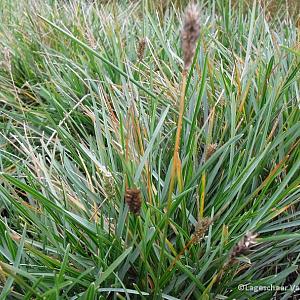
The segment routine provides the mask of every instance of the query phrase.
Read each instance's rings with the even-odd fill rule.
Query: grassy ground
[[[182,11],[172,6],[162,8],[150,1],[102,5],[83,1],[14,1],[0,0],[0,109],[0,280],[1,299],[267,299],[275,296],[286,300],[297,294],[291,289],[299,285],[300,234],[299,230],[300,170],[300,86],[299,29],[283,10],[272,16],[255,2],[247,9],[237,5],[235,10],[224,0],[209,1],[201,6],[201,33],[194,62],[188,74],[183,127],[180,143],[181,170],[175,178],[171,172],[183,65],[179,33]],[[140,215],[130,213],[124,201],[126,189],[140,189],[142,204]],[[171,178],[176,179],[175,188],[168,201]],[[284,287],[285,291],[270,291],[270,285]],[[256,242],[249,250],[247,238]]]

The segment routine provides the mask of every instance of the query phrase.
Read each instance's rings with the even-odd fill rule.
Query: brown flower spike
[[[184,63],[184,70],[187,71],[191,65],[195,52],[197,41],[199,37],[200,33],[200,17],[199,13],[198,6],[194,4],[190,4],[185,10],[183,26],[181,33],[182,44]]]
[[[196,224],[195,228],[195,232],[190,240],[181,251],[175,258],[172,263],[168,269],[168,271],[172,270],[172,269],[176,263],[178,261],[185,251],[189,249],[192,244],[195,244],[199,242],[203,239],[205,234],[209,227],[213,222],[214,221],[210,218],[203,218]]]
[[[146,45],[146,38],[141,38],[143,39],[140,39],[138,44],[137,51],[138,60],[141,61],[143,59],[145,51]]]
[[[207,147],[206,151],[206,155],[205,159],[208,160],[215,152],[218,146],[215,142],[214,144],[209,144]]]
[[[196,243],[200,241],[203,237],[209,227],[213,222],[214,221],[210,218],[203,218],[196,224],[195,228],[195,232],[193,235],[193,239],[192,237],[193,243]]]
[[[125,194],[125,200],[129,208],[129,211],[137,215],[139,215],[141,206],[141,191],[138,189],[128,189],[127,187]]]
[[[233,249],[230,255],[229,261],[232,262],[240,255],[243,254],[248,251],[251,247],[252,246],[256,244],[256,237],[259,235],[248,232],[239,242]]]
[[[230,270],[231,265],[234,264],[238,262],[237,257],[244,254],[253,246],[257,244],[256,239],[258,235],[250,232],[249,232],[245,234],[245,235],[234,247],[231,252],[229,258],[226,263],[222,267],[217,275],[215,283],[220,281],[224,273],[228,271],[229,268]]]

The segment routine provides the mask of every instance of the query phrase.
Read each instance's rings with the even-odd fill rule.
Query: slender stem
[[[181,165],[179,156],[180,144],[181,134],[183,119],[185,99],[185,95],[187,76],[187,71],[185,68],[182,73],[182,77],[180,97],[179,108],[179,116],[177,126],[176,137],[174,149],[172,168],[171,173],[169,189],[167,205],[166,218],[166,223],[163,229],[162,236],[162,241],[161,245],[160,258],[158,268],[158,274],[160,274],[162,269],[162,265],[164,260],[165,242],[166,242],[169,222],[169,220],[171,213],[172,196],[175,185],[175,178],[177,174],[181,173]],[[155,292],[159,292],[156,289]]]
[[[172,195],[174,190],[176,173],[179,174],[181,173],[181,164],[179,154],[180,149],[180,145],[182,126],[185,102],[185,95],[187,76],[187,70],[183,70],[182,77],[181,92],[179,106],[179,114],[177,126],[176,136],[174,149],[173,160],[172,168],[171,173],[169,189],[168,198],[167,209],[168,213],[171,207],[172,199]]]
[[[202,219],[204,215],[205,196],[206,180],[206,172],[204,171],[201,177],[201,191],[200,204],[200,208],[198,221],[200,221],[201,217]]]
[[[189,249],[189,248],[195,241],[194,237],[193,239],[190,240],[184,247],[180,252],[174,259],[173,261],[167,270],[167,272],[170,272],[172,270],[176,263],[184,253],[185,251]]]

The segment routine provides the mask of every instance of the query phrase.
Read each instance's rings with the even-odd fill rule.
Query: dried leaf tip
[[[182,31],[181,32],[182,45],[184,64],[184,70],[187,71],[191,65],[193,60],[194,54],[195,54],[196,44],[200,34],[200,16],[198,6],[194,4],[189,4],[185,11]]]
[[[141,206],[141,191],[138,189],[126,189],[125,196],[125,200],[129,208],[129,211],[137,215],[139,215]]]

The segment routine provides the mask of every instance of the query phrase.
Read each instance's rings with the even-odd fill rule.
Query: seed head
[[[195,228],[195,232],[192,237],[193,243],[196,243],[200,241],[203,237],[209,227],[213,222],[214,221],[210,218],[203,218],[196,224]]]
[[[233,249],[231,254],[230,257],[230,261],[234,261],[236,257],[244,253],[249,250],[250,247],[256,244],[256,240],[257,234],[254,234],[250,232],[248,232],[239,242]]]
[[[190,4],[185,10],[183,26],[181,33],[182,45],[184,64],[184,70],[187,71],[191,65],[195,53],[196,45],[198,39],[200,34],[200,17],[199,13],[198,6],[194,4]]]
[[[125,201],[127,204],[129,208],[130,212],[135,213],[133,214],[139,215],[141,206],[141,191],[138,189],[126,189],[125,196]]]
[[[221,279],[224,273],[228,271],[229,268],[230,270],[231,265],[237,262],[236,258],[240,255],[243,254],[248,251],[251,247],[252,246],[256,244],[256,237],[259,235],[248,232],[239,242],[233,249],[227,261],[222,267],[219,272],[217,278],[215,282],[219,282]]]
[[[214,144],[210,144],[207,146],[206,153],[206,160],[207,160],[213,155],[216,150],[218,145],[215,143]]]
[[[137,56],[139,61],[141,61],[143,59],[145,51],[146,45],[146,38],[141,38],[138,43],[137,50]]]

